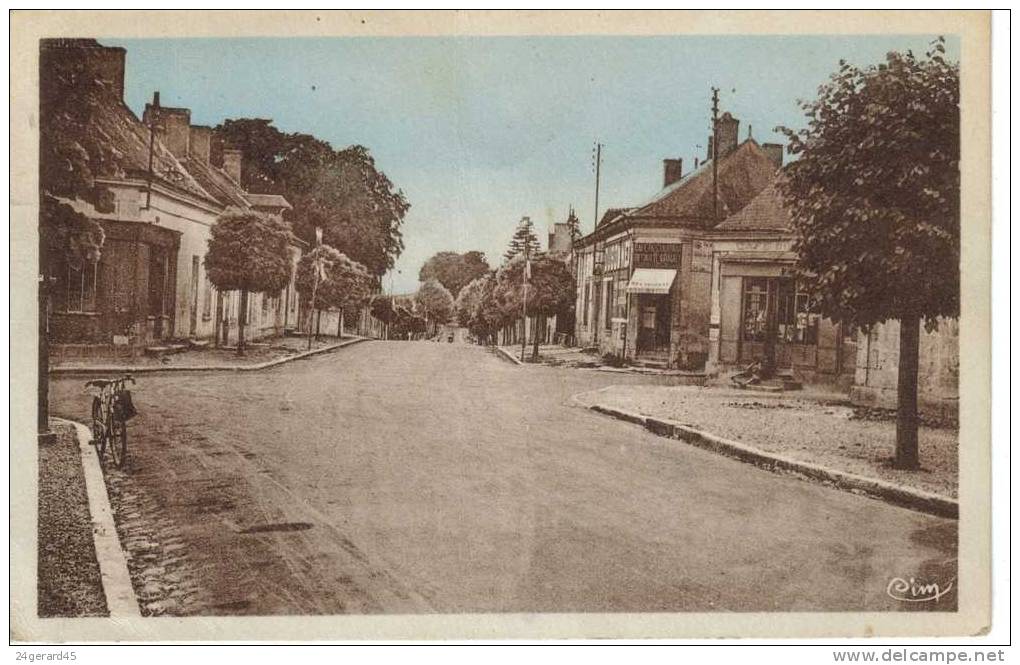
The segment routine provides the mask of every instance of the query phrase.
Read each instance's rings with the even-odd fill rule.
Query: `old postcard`
[[[990,626],[989,16],[978,12],[16,12],[12,19],[12,470],[12,640],[69,641],[896,636],[977,635]]]

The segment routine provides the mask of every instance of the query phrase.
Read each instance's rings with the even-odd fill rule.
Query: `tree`
[[[39,433],[48,433],[48,377],[49,373],[48,320],[49,291],[59,265],[64,262],[76,265],[99,262],[105,238],[102,226],[67,203],[76,200],[91,204],[97,212],[109,213],[114,209],[112,192],[95,179],[119,168],[119,154],[97,134],[93,119],[116,94],[109,83],[96,75],[74,49],[63,48],[49,40],[40,40],[40,59],[39,173],[40,181],[39,241],[38,404],[37,423]]]
[[[455,298],[464,286],[476,278],[489,272],[490,268],[484,254],[478,251],[471,251],[461,254],[454,252],[444,251],[436,254],[427,260],[419,272],[419,280],[423,282],[433,278],[437,280],[446,287]]]
[[[563,261],[546,253],[542,253],[530,259],[530,275],[525,289],[523,274],[525,267],[524,256],[519,256],[504,265],[498,273],[495,297],[502,302],[501,308],[506,312],[516,311],[518,316],[523,309],[526,315],[535,317],[536,323],[533,344],[533,360],[538,360],[539,330],[543,327],[547,317],[568,312],[574,304],[575,284],[571,270]]]
[[[580,222],[572,206],[571,207],[566,221],[569,231],[572,244],[576,243],[583,235],[580,226]]]
[[[296,235],[309,242],[314,242],[316,226],[323,228],[323,240],[366,267],[372,275],[381,276],[391,266],[404,248],[400,228],[410,206],[403,195],[377,167],[368,149],[358,144],[338,151],[328,143],[308,134],[280,132],[268,119],[244,118],[228,120],[216,127],[212,158],[216,161],[224,145],[230,145],[243,150],[242,184],[251,192],[283,194],[294,208],[285,215],[292,221]]]
[[[304,254],[298,264],[295,276],[295,287],[306,301],[309,308],[309,333],[315,326],[312,317],[314,311],[337,309],[340,313],[337,335],[342,336],[345,316],[361,309],[370,297],[374,279],[363,266],[328,244],[321,244]]]
[[[783,128],[790,141],[790,152],[801,157],[786,168],[780,187],[798,233],[799,275],[815,296],[818,311],[831,319],[864,328],[893,319],[900,321],[897,436],[895,464],[898,468],[918,469],[917,426],[917,381],[920,322],[933,331],[940,317],[958,317],[960,301],[960,172],[959,65],[945,60],[944,40],[940,37],[922,59],[908,53],[888,53],[885,63],[860,69],[844,62],[820,90],[819,99],[801,104],[808,118],[807,128],[796,132]]]
[[[290,244],[291,234],[290,225],[284,221],[248,210],[243,211],[231,208],[221,215],[212,227],[204,264],[210,282],[220,291],[240,290],[241,296],[238,323],[238,354],[243,356],[245,347],[244,333],[250,293],[279,294],[287,285],[291,272]]]
[[[454,314],[454,300],[450,292],[438,280],[430,279],[421,284],[415,298],[415,302],[425,312],[426,320],[434,325],[448,322]]]
[[[526,248],[528,254],[533,256],[540,251],[540,243],[534,231],[530,217],[524,216],[521,220],[510,242],[508,249],[504,254],[504,261],[508,262],[519,254],[525,253]]]

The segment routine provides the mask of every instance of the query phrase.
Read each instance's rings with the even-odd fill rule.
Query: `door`
[[[656,295],[640,294],[639,299],[637,353],[645,355],[668,355],[670,344],[670,300],[668,295]]]

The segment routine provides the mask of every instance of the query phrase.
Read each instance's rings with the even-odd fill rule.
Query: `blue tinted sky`
[[[812,98],[842,57],[861,65],[881,61],[888,50],[924,51],[932,36],[858,37],[575,37],[100,40],[127,48],[126,102],[138,113],[156,89],[165,105],[189,107],[195,124],[214,125],[229,117],[271,117],[282,131],[310,133],[339,147],[357,143],[369,147],[379,166],[413,204],[403,227],[406,250],[398,262],[397,291],[414,290],[422,261],[437,251],[479,249],[496,265],[521,215],[532,216],[542,239],[551,222],[563,220],[573,204],[586,231],[592,229],[594,202],[592,151],[596,139],[604,143],[600,208],[635,205],[654,195],[662,184],[662,158],[683,157],[685,172],[703,155],[710,126],[710,86],[721,88],[721,107],[740,119],[743,139],[749,123],[758,141],[778,141],[775,125],[801,126],[798,98]],[[956,40],[950,41],[950,54],[957,58]]]

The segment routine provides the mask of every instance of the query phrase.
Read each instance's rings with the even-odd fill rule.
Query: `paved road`
[[[570,395],[609,385],[653,378],[510,364],[477,347],[419,342],[371,342],[262,373],[144,376],[135,394],[141,414],[132,426],[131,472],[108,477],[119,526],[139,595],[148,613],[186,614],[477,612],[864,610],[909,609],[885,594],[891,577],[955,578],[957,524],[745,465],[570,405]],[[75,378],[53,382],[53,401],[62,415],[83,417],[88,407]],[[929,609],[948,609],[949,597]]]

